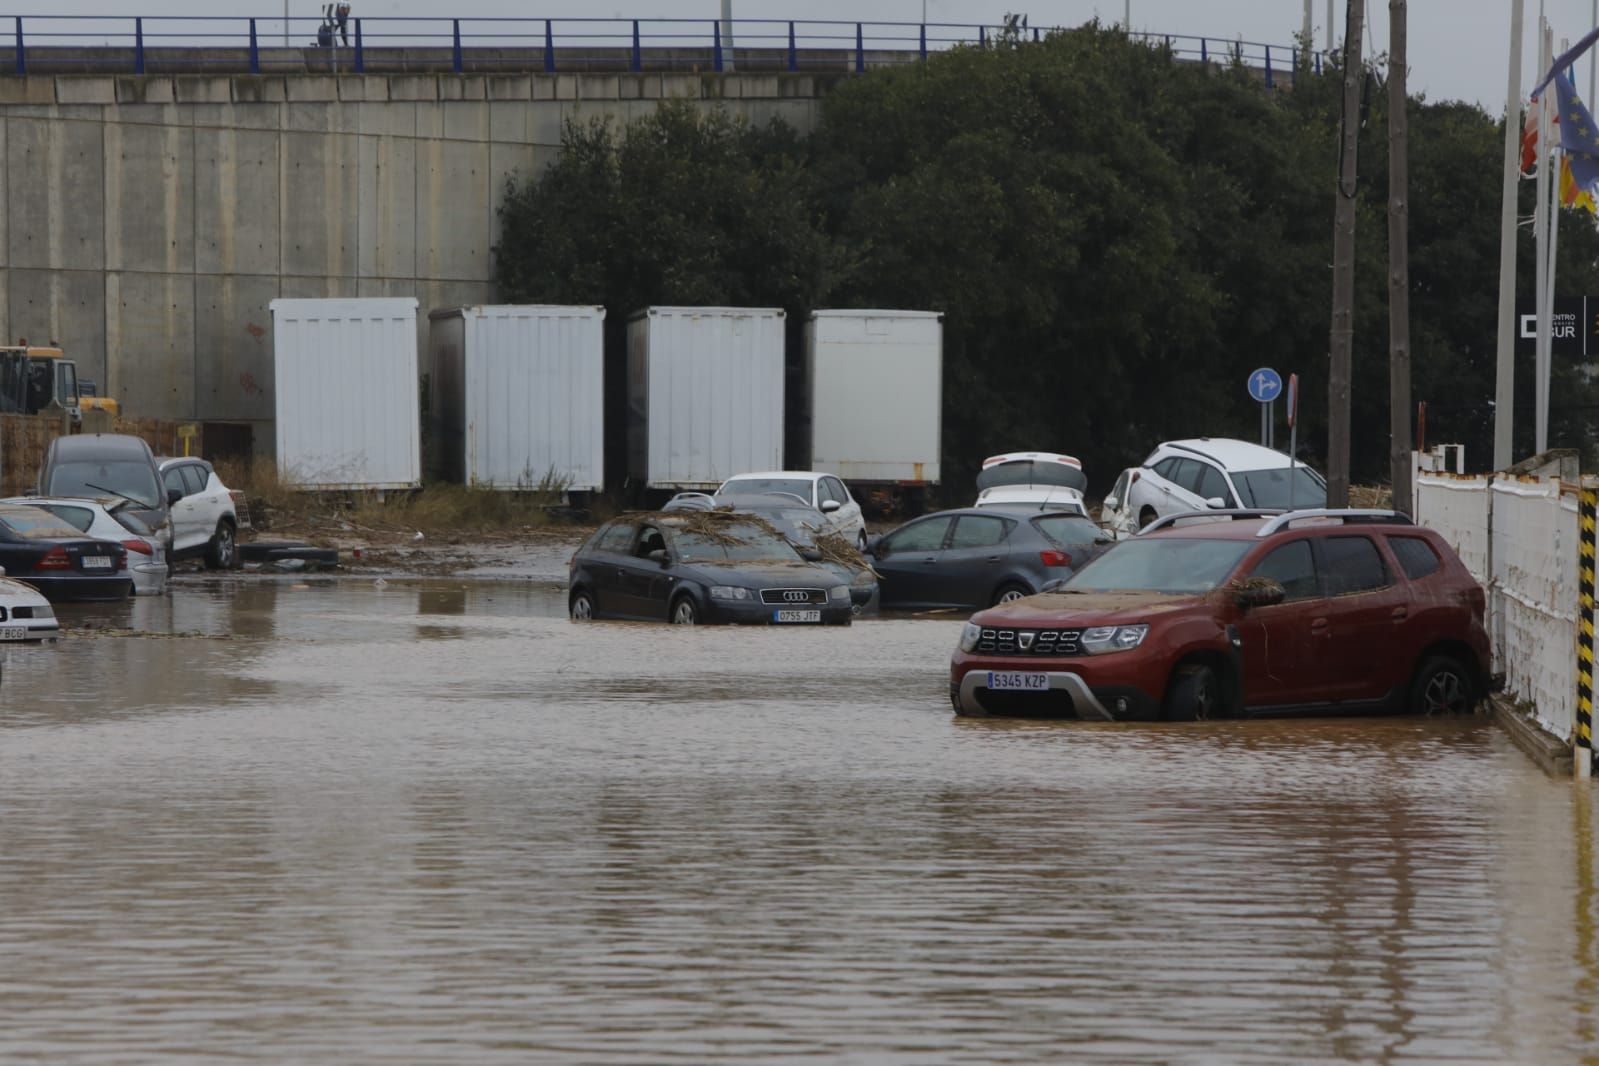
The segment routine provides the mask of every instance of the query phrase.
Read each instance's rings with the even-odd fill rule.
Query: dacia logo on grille
[[[1018,643],[1021,650],[1026,651],[1030,649],[1035,639],[1035,633],[1030,631],[1022,631],[1018,633]]]

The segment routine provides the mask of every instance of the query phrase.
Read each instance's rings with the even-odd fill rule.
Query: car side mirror
[[[801,558],[808,562],[820,562],[824,557],[821,551],[813,547],[798,548],[798,552]]]
[[[655,549],[648,553],[647,558],[659,564],[663,567],[669,565],[669,558],[665,549]]]
[[[1235,603],[1240,608],[1245,610],[1279,604],[1286,598],[1286,591],[1280,583],[1271,578],[1250,578],[1234,586],[1233,590]]]
[[[174,505],[184,497],[184,492],[180,489],[172,488],[167,491],[167,504],[169,507]]]
[[[828,500],[823,501],[819,509],[821,513],[826,514],[834,513],[841,509],[842,504],[836,500]]]
[[[1066,583],[1066,579],[1062,578],[1053,578],[1044,582],[1039,591],[1043,593],[1048,593],[1057,591],[1064,587]]]
[[[874,557],[878,556],[883,543],[883,535],[879,534],[874,534],[868,537],[866,548],[866,554]]]
[[[1205,506],[1210,509],[1223,509],[1227,507],[1227,503],[1225,499],[1221,497],[1211,497],[1205,500]]]
[[[1097,529],[1094,539],[1096,543],[1112,543],[1115,539],[1114,535],[1109,530],[1103,529]]]
[[[1114,495],[1109,495],[1103,499],[1102,509],[1116,510],[1120,504],[1118,497]]]

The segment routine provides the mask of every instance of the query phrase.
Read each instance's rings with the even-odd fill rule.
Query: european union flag
[[[1594,191],[1599,185],[1599,128],[1588,108],[1577,95],[1574,85],[1569,75],[1563,72],[1555,77],[1559,115],[1560,144],[1565,153],[1577,188],[1581,191]]]

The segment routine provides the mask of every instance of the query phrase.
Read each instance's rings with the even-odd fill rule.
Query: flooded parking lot
[[[721,629],[566,622],[563,594],[547,582],[185,578],[168,597],[61,612],[79,634],[53,647],[0,649],[0,1059],[113,1061],[193,1056],[271,1061],[746,1062],[755,1060],[1014,1063],[1164,1061],[1599,1061],[1599,894],[1591,791],[1545,777],[1484,719],[1392,718],[1145,725],[957,720],[948,709],[946,667],[960,617],[867,620],[847,629]]]

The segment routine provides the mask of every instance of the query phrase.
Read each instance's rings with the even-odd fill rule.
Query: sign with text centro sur
[[[1557,297],[1553,302],[1550,330],[1551,354],[1555,356],[1589,358],[1599,356],[1599,297]],[[1517,322],[1515,353],[1529,355],[1535,352],[1537,338],[1537,310],[1535,301],[1530,298],[1518,298],[1516,305]]]
[[[1270,368],[1262,367],[1252,372],[1249,376],[1247,384],[1250,397],[1258,402],[1267,403],[1275,401],[1282,394],[1282,379],[1276,371]]]

